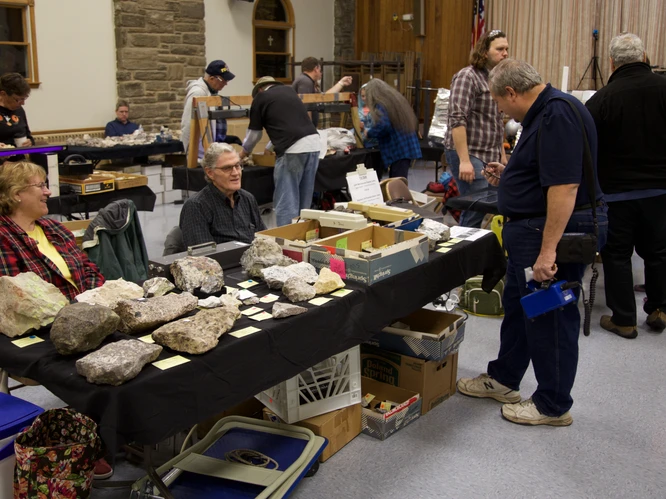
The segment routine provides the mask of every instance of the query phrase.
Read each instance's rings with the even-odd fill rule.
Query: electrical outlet
[[[414,19],[414,15],[412,14],[413,13],[403,14],[402,19],[404,21],[413,21]]]
[[[396,20],[397,22],[399,18],[397,14],[395,12],[392,16],[392,20],[395,22]]]

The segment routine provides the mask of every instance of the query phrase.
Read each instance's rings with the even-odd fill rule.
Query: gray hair
[[[231,145],[226,143],[222,143],[214,142],[209,146],[204,155],[203,160],[203,169],[214,169],[220,156],[224,154],[232,153],[236,153],[235,149]],[[209,182],[211,181],[208,175],[205,175],[205,179]]]
[[[495,95],[502,97],[507,94],[506,87],[510,87],[518,94],[524,94],[536,86],[542,84],[542,78],[533,66],[524,61],[513,59],[505,59],[489,72],[489,85],[491,92]]]
[[[645,53],[643,44],[641,40],[637,35],[630,33],[624,33],[612,38],[610,45],[610,56],[615,67],[617,68],[625,64],[637,62],[643,62]]]

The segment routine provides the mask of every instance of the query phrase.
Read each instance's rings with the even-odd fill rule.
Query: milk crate
[[[289,424],[356,404],[361,402],[360,348],[357,346],[338,354],[269,389],[264,391],[256,396],[263,404],[280,417],[284,421]]]

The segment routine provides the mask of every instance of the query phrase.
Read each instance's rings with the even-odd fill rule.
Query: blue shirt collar
[[[527,129],[531,125],[534,120],[541,112],[544,108],[551,95],[552,91],[552,87],[549,82],[539,95],[526,114],[522,122],[523,129]]]

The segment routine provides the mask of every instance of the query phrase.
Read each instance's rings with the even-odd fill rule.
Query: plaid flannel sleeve
[[[467,126],[467,120],[474,102],[475,85],[473,79],[469,73],[455,75],[452,81],[451,90],[449,101],[449,126],[451,129],[463,126]]]

